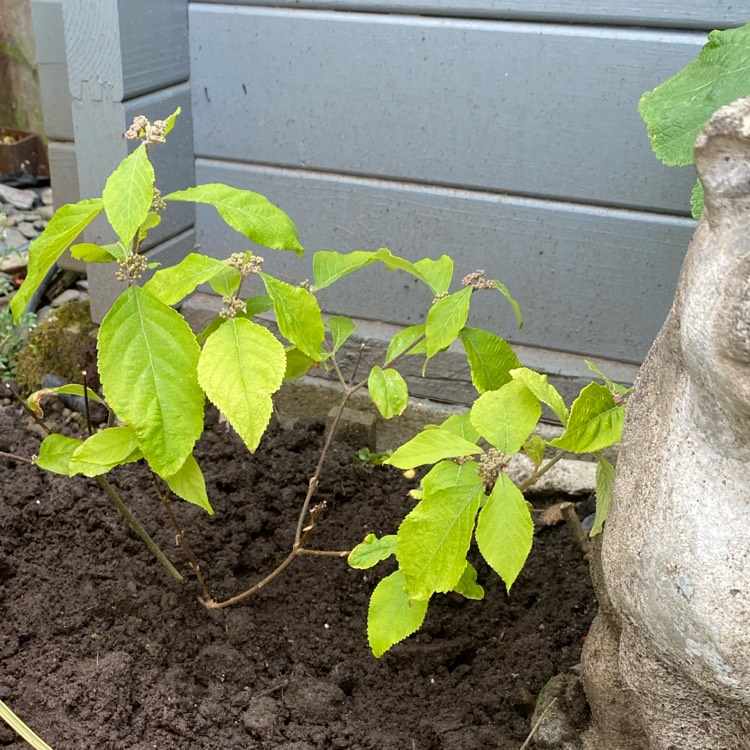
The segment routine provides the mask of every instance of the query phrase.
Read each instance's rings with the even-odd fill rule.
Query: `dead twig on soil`
[[[557,698],[553,698],[550,702],[544,709],[532,728],[528,736],[519,750],[527,750],[531,742],[547,713],[557,700]]]
[[[587,534],[583,528],[577,514],[574,503],[566,502],[559,506],[561,512],[565,520],[570,533],[583,555],[590,554],[590,546]]]

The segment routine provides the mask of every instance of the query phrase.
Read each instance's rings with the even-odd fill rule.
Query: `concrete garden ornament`
[[[585,750],[741,750],[750,747],[750,101],[748,97],[719,109],[696,142],[695,163],[705,190],[705,210],[683,265],[672,309],[642,368],[630,403],[610,511],[601,548],[601,569],[594,572],[601,609],[585,646],[583,661],[584,682],[594,721],[584,741]]]

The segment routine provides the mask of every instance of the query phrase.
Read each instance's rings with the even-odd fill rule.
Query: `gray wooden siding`
[[[198,181],[222,181],[266,193],[294,217],[306,249],[372,249],[382,245],[411,258],[449,253],[456,259],[458,277],[480,266],[503,279],[518,298],[527,318],[524,332],[514,332],[511,315],[499,298],[479,305],[474,321],[533,349],[573,353],[635,363],[641,361],[668,311],[679,267],[694,225],[688,217],[694,170],[664,168],[654,157],[637,108],[639,96],[691,61],[705,42],[705,32],[616,27],[613,3],[601,18],[589,9],[585,24],[538,23],[533,11],[553,6],[540,0],[526,14],[527,21],[338,11],[326,8],[388,9],[392,3],[303,3],[304,9],[201,3],[190,4],[191,72]],[[410,282],[368,270],[366,294],[353,278],[320,296],[327,311],[404,325],[421,319],[429,302]],[[222,255],[242,246],[210,209],[198,208],[197,237],[203,250]],[[663,10],[679,26],[691,26],[698,11],[714,21],[723,15],[719,6],[694,3],[679,14],[671,4],[645,5],[654,21]],[[271,267],[292,279],[310,277],[310,261],[275,255]],[[457,14],[501,16],[515,6],[454,2]],[[568,20],[583,10],[582,4],[566,3],[556,19]],[[435,4],[409,2],[397,8],[435,10]],[[621,21],[636,8],[621,7]]]
[[[419,14],[467,18],[482,18],[508,20],[526,20],[573,23],[663,27],[670,29],[682,28],[707,30],[737,26],[746,23],[750,16],[750,8],[745,4],[727,0],[614,0],[507,0],[450,0],[443,2],[436,0],[275,0],[274,7],[326,9],[348,11]],[[268,6],[263,0],[236,0],[235,5]],[[204,0],[208,3],[223,4],[222,0]]]

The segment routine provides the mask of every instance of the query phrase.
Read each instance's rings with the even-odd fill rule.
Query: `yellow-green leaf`
[[[398,448],[385,463],[401,469],[410,469],[425,464],[435,463],[444,459],[481,453],[481,449],[474,443],[462,438],[450,431],[432,427],[425,430]]]
[[[38,467],[54,473],[70,476],[70,462],[73,452],[82,444],[81,440],[54,433],[47,436],[40,446],[39,453],[34,462]]]
[[[371,399],[385,419],[390,419],[403,413],[408,404],[409,396],[407,384],[398,371],[391,368],[384,370],[374,365],[368,379],[368,390]]]
[[[395,553],[397,537],[396,535],[386,535],[379,539],[372,533],[367,535],[365,539],[351,551],[347,559],[349,566],[356,569],[368,569],[373,567],[378,563],[386,559]]]
[[[207,396],[220,410],[243,440],[250,451],[255,451],[270,420],[273,408],[271,396],[281,385],[286,369],[286,357],[283,345],[265,328],[247,319],[236,318],[228,320],[209,336],[201,353],[198,368],[198,379]]]
[[[520,367],[511,371],[510,374],[513,379],[524,384],[534,395],[540,401],[548,406],[555,414],[561,422],[563,426],[567,425],[569,417],[569,412],[561,396],[554,386],[549,383],[547,379],[547,375],[539,373],[524,367]]]
[[[191,453],[186,459],[182,467],[174,474],[166,479],[169,488],[175,495],[193,504],[200,506],[210,514],[214,513],[209,501],[207,493],[205,479],[199,465]]]
[[[510,370],[520,367],[520,362],[510,346],[505,340],[490,332],[478,328],[465,327],[460,333],[460,337],[465,349],[470,367],[473,384],[479,393],[483,393],[500,388],[511,380]]]
[[[483,600],[485,593],[484,589],[477,581],[477,572],[473,565],[467,561],[464,571],[454,590],[466,598],[476,600]]]
[[[602,454],[597,455],[598,462],[596,476],[596,508],[594,524],[591,531],[591,536],[595,536],[602,532],[608,513],[612,497],[612,489],[614,481],[615,471],[614,467]]]
[[[175,305],[195,290],[198,285],[207,281],[222,271],[226,268],[226,262],[198,253],[189,253],[176,265],[157,271],[153,276],[144,286],[145,291],[168,306]]]
[[[467,286],[460,291],[437,300],[429,310],[425,325],[426,349],[429,359],[455,341],[468,319],[472,290],[472,286]]]
[[[142,457],[134,431],[128,426],[106,428],[89,437],[73,452],[70,462],[70,475],[79,474],[89,477],[99,476],[106,473],[116,466],[137,461]]]

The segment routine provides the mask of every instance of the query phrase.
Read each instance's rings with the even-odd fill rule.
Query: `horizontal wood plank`
[[[744,24],[748,19],[748,8],[729,0],[656,0],[646,3],[641,0],[465,0],[450,0],[443,2],[436,0],[275,0],[272,5],[279,7],[323,9],[349,11],[436,15],[440,16],[485,18],[503,20],[526,20],[628,25],[699,29],[727,28]],[[235,0],[234,4],[260,7],[271,5],[267,0]],[[223,0],[203,0],[207,3],[226,4]]]
[[[640,363],[668,312],[681,262],[695,224],[691,220],[630,211],[622,211],[464,191],[236,164],[200,159],[196,163],[197,182],[222,182],[263,193],[289,213],[296,223],[307,252],[301,261],[292,254],[261,250],[269,269],[295,282],[312,277],[312,253],[318,249],[352,250],[385,247],[412,260],[449,253],[456,261],[455,290],[462,276],[480,267],[507,284],[525,312],[525,330],[517,331],[511,309],[498,294],[486,294],[478,300],[472,323],[493,330],[519,344],[634,363]],[[428,290],[405,274],[368,268],[319,293],[327,312],[403,325],[422,322],[432,299]],[[225,225],[213,209],[199,205],[196,218],[197,240],[203,251],[222,258],[247,246],[246,240]]]
[[[202,5],[191,5],[192,73],[197,152],[200,156],[575,201],[687,214],[694,175],[691,169],[665,168],[655,159],[636,107],[641,94],[679,70],[697,54],[704,39],[703,34],[549,25]]]

